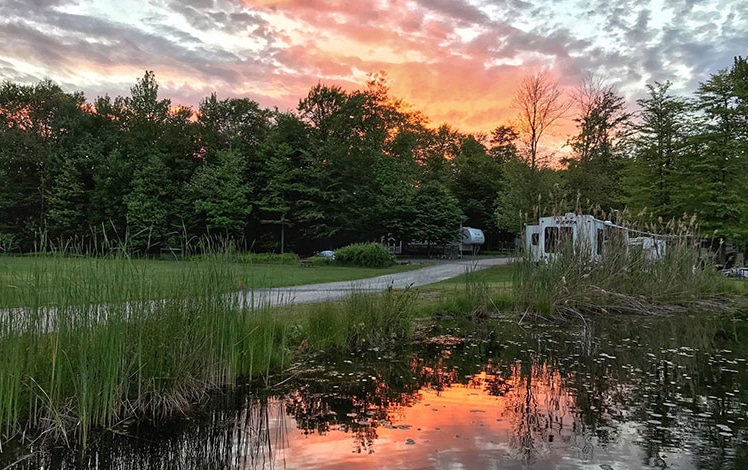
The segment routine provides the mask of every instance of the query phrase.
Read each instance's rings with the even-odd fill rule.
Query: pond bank
[[[347,296],[350,300],[343,311],[315,310],[298,317],[277,315],[268,299],[249,306],[248,296],[225,295],[225,280],[232,278],[234,266],[217,261],[194,264],[185,291],[175,290],[170,300],[155,302],[146,299],[125,304],[93,304],[85,301],[99,292],[70,292],[67,302],[53,308],[30,308],[21,319],[9,310],[0,319],[0,356],[7,361],[0,374],[0,445],[16,436],[47,439],[66,443],[87,442],[90,431],[113,428],[131,420],[158,421],[174,413],[185,413],[213,391],[234,387],[243,378],[269,374],[288,364],[299,345],[313,343],[319,347],[400,338],[407,329],[408,311],[414,298],[414,291],[387,290],[388,286],[427,283],[506,261],[481,259],[440,264],[424,268],[419,276],[379,276],[363,287],[359,281],[319,285],[304,292],[316,301]],[[293,304],[296,287],[281,291],[264,291],[276,296],[289,295],[282,305]],[[392,294],[381,296],[354,295],[380,289]]]

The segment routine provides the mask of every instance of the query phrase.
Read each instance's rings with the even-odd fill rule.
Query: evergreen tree
[[[697,109],[703,113],[703,120],[698,127],[702,130],[693,139],[693,146],[688,156],[686,172],[690,181],[683,195],[685,207],[694,210],[699,217],[703,229],[727,240],[744,245],[748,242],[748,201],[745,197],[745,189],[748,185],[748,65],[745,58],[736,57],[731,70],[722,70],[700,85],[697,91]]]
[[[170,169],[165,165],[163,156],[159,154],[151,154],[146,160],[136,171],[132,180],[132,190],[125,198],[127,210],[127,239],[129,248],[146,252],[154,252],[163,247],[169,233],[168,218],[170,211],[169,203],[173,196],[170,191]]]
[[[425,182],[417,191],[413,203],[415,214],[411,230],[412,240],[428,243],[429,255],[432,246],[440,246],[458,240],[460,224],[464,219],[464,215],[460,208],[458,200],[451,193],[447,187],[438,182]]]
[[[655,216],[668,220],[683,213],[686,209],[678,191],[686,184],[683,165],[691,130],[690,126],[689,103],[683,98],[669,95],[670,82],[656,82],[647,86],[649,97],[636,101],[639,107],[638,124],[634,127],[635,135],[633,139],[634,151],[633,159],[627,169],[626,186],[628,194],[627,201],[628,207],[637,212],[645,208]]]
[[[215,162],[204,162],[194,173],[186,191],[194,205],[194,212],[198,220],[202,220],[208,233],[227,237],[231,239],[237,239],[241,237],[247,224],[247,217],[253,209],[248,200],[249,188],[243,177],[244,162],[242,156],[236,151],[225,152],[218,152]]]

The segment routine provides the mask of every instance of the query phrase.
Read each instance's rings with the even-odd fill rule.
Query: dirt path
[[[272,306],[321,302],[349,297],[353,292],[382,292],[390,286],[397,289],[402,289],[409,286],[416,287],[434,283],[461,275],[471,270],[479,270],[498,265],[503,265],[509,263],[509,258],[481,258],[468,260],[446,261],[412,271],[385,275],[363,280],[336,282],[290,287],[263,289],[257,289],[253,291],[246,291],[241,294],[246,305],[255,307]]]

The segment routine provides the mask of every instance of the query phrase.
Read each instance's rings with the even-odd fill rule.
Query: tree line
[[[139,253],[155,253],[167,248],[182,248],[205,235],[236,240],[258,251],[294,251],[302,253],[388,237],[437,245],[453,240],[460,224],[482,228],[490,240],[513,240],[524,222],[554,209],[610,213],[624,209],[666,219],[695,213],[706,231],[744,246],[748,240],[747,161],[748,63],[738,56],[730,68],[716,72],[690,97],[673,95],[669,83],[653,83],[632,112],[617,90],[590,76],[568,97],[544,74],[529,75],[515,93],[516,120],[498,125],[490,134],[464,134],[446,123],[432,128],[423,115],[390,95],[385,74],[372,74],[364,89],[352,91],[320,83],[310,89],[294,111],[267,109],[247,98],[219,98],[215,93],[201,101],[197,109],[177,106],[159,96],[155,73],[146,71],[125,97],[102,96],[89,103],[81,92],[68,93],[49,80],[29,86],[5,81],[0,89],[0,252],[26,252],[39,249],[40,241],[99,253],[113,241]],[[549,129],[562,119],[573,119],[577,129],[556,164],[550,164],[543,143]]]

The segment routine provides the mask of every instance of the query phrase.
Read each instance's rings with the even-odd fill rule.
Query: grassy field
[[[221,258],[178,261],[118,258],[99,258],[44,256],[1,256],[0,261],[0,308],[42,305],[55,305],[77,296],[75,292],[96,292],[95,298],[87,299],[94,303],[115,302],[138,298],[157,299],[170,298],[174,292],[181,290],[190,279],[193,271],[200,270],[200,263],[222,263],[229,269],[221,270],[222,279],[216,280],[217,288],[226,293],[242,289],[293,286],[316,283],[362,279],[382,275],[416,269],[419,265],[394,266],[382,269],[347,267],[316,263],[311,267],[304,267],[297,264],[264,264],[233,261]]]

